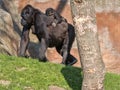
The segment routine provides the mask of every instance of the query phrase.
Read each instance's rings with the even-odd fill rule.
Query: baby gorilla
[[[46,15],[50,17],[51,18],[51,22],[48,24],[51,25],[54,27],[57,27],[55,26],[63,21],[67,22],[67,20],[63,17],[56,11],[52,8],[47,8],[46,11]]]

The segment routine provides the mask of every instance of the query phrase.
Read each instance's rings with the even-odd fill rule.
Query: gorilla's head
[[[48,16],[54,15],[56,12],[53,8],[47,8],[46,11],[45,15],[46,14]]]
[[[35,9],[30,5],[25,6],[22,10],[21,15],[22,19],[21,20],[21,24],[24,26],[28,25],[32,25],[34,16],[34,13]]]

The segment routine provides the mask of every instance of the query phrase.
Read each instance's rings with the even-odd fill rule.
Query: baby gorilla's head
[[[51,16],[55,14],[56,11],[52,8],[48,8],[47,10],[46,8],[46,14],[47,16]]]

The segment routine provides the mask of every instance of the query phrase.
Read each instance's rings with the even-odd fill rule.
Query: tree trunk
[[[105,72],[105,67],[102,58],[101,54],[100,49],[98,38],[96,22],[95,7],[95,0],[72,0],[70,1],[72,12],[73,20],[75,27],[76,36],[79,52],[81,63],[83,71],[83,77],[82,90],[102,90],[104,89],[103,84]]]

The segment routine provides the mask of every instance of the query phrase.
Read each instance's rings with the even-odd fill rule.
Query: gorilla
[[[52,22],[49,24],[52,25],[55,27],[57,24],[62,22],[63,21],[67,22],[67,20],[63,17],[56,11],[52,8],[47,8],[45,12],[45,14],[51,18]]]
[[[25,53],[27,49],[29,41],[29,32],[31,27],[34,26],[35,30],[34,29],[33,34],[35,34],[39,40],[40,44],[39,51],[39,60],[43,61],[47,61],[45,54],[46,51],[48,47],[55,47],[58,53],[62,56],[62,60],[61,64],[68,65],[72,65],[76,63],[77,61],[77,59],[73,56],[70,53],[71,48],[75,38],[75,34],[74,27],[66,22],[62,21],[55,26],[57,27],[50,25],[51,21],[51,18],[43,13],[39,10],[30,5],[26,5],[22,10],[21,14],[22,20],[21,18],[21,23],[23,27],[21,38],[20,45],[20,49],[19,56],[25,56]]]

